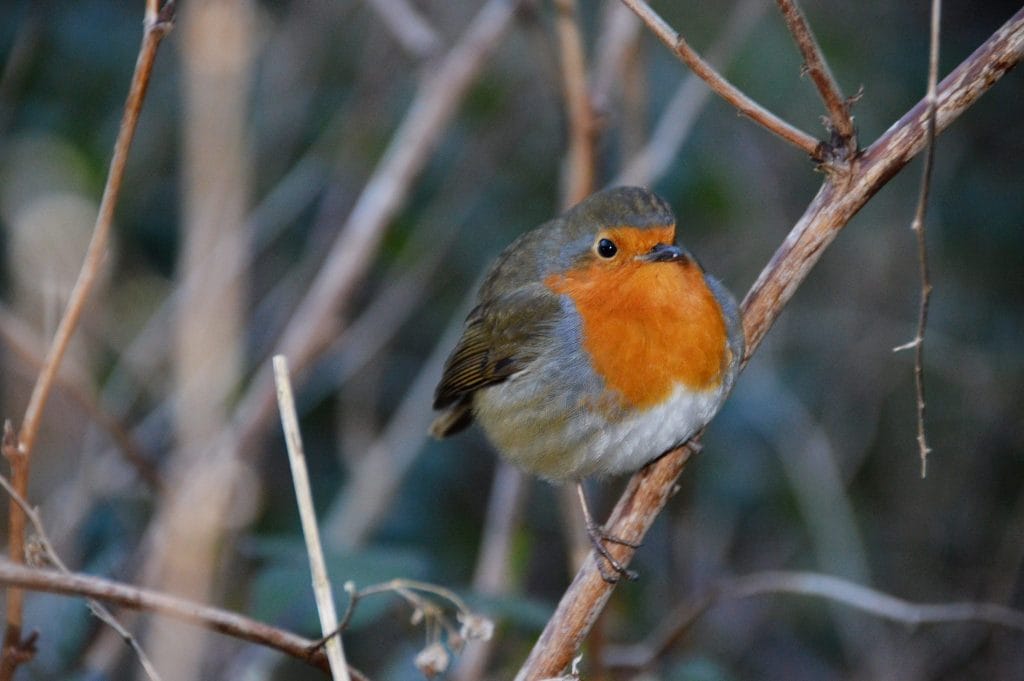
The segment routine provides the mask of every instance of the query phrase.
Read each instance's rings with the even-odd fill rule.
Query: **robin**
[[[731,389],[744,351],[744,336],[735,298],[675,241],[675,218],[667,202],[643,187],[615,187],[592,195],[559,217],[523,234],[502,252],[485,277],[461,337],[448,359],[434,397],[434,408],[442,411],[430,429],[438,439],[462,430],[476,419],[498,450],[512,463],[551,482],[575,481],[593,546],[619,574],[634,576],[609,554],[603,541],[622,542],[606,534],[591,518],[581,483],[584,478],[633,472],[689,439],[713,418]]]

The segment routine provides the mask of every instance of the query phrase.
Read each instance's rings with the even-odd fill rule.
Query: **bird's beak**
[[[656,244],[648,254],[642,256],[642,259],[648,262],[674,262],[684,259],[685,255],[682,249],[677,246],[668,244]]]

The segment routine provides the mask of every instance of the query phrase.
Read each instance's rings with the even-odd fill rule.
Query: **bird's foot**
[[[603,527],[588,519],[587,526],[587,532],[591,543],[598,555],[597,565],[603,579],[610,584],[615,584],[623,577],[631,581],[636,580],[639,576],[637,572],[629,569],[621,562],[613,556],[606,546],[606,542],[617,544],[634,549],[640,548],[640,543],[634,543],[608,533]],[[605,561],[611,568],[611,572],[606,568]]]

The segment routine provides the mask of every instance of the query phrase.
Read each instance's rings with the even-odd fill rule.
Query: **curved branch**
[[[829,177],[763,271],[743,302],[743,319],[747,340],[747,360],[753,354],[780,313],[826,248],[859,209],[926,145],[927,100],[919,102],[852,164],[849,175]],[[615,587],[603,580],[592,552],[570,586],[515,679],[525,681],[555,676],[568,666]],[[1009,70],[1024,58],[1024,9],[1020,10],[939,85],[936,132],[946,128]],[[693,452],[699,435],[691,443],[670,452],[634,475],[605,526],[609,533],[631,543],[639,543],[670,496],[676,480]],[[618,561],[628,565],[634,549],[618,544],[608,547]]]

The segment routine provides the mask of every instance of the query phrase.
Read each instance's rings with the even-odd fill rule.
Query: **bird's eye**
[[[617,252],[617,247],[611,240],[604,238],[597,243],[597,251],[600,256],[604,258],[612,258]]]

